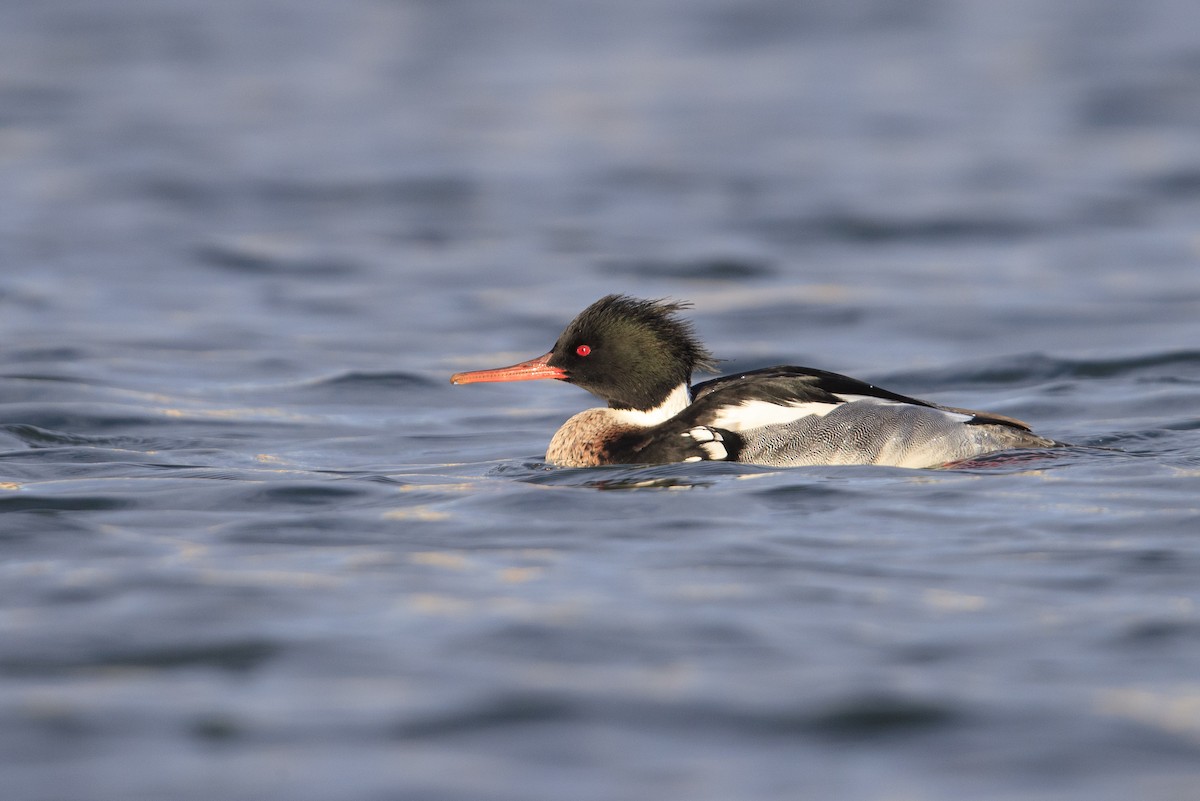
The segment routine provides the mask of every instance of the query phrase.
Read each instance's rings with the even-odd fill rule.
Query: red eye
[[[581,357],[587,357],[591,352],[591,346],[583,344],[576,348],[576,354]]]

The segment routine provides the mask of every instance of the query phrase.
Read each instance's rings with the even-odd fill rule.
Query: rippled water
[[[6,799],[880,799],[1196,799],[1200,773],[1200,18],[1185,0],[1113,4],[657,2],[560,3],[67,0],[0,7],[0,766]],[[1036,460],[989,457],[966,469],[762,468],[715,464],[556,470],[540,461],[554,428],[591,398],[561,383],[450,387],[448,374],[542,354],[577,310],[610,291],[691,299],[697,328],[730,371],[787,362],[840,371],[934,401],[1015,415],[1074,447]]]

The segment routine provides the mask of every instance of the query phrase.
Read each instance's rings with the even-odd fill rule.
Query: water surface
[[[487,3],[70,0],[0,8],[0,592],[0,761],[7,799],[597,799],[1194,799],[1200,782],[1200,268],[1200,21],[1191,2],[1158,0],[1124,8],[1083,4],[675,2]],[[693,300],[696,328],[730,371],[787,362],[834,370],[935,401],[1014,415],[1074,447],[1037,460],[992,459],[954,470],[833,467],[780,470],[717,464],[560,470],[541,461],[553,429],[591,398],[559,383],[450,387],[449,374],[540,355],[577,311],[607,292]]]

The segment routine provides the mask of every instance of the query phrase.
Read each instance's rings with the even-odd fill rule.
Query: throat
[[[686,383],[681,383],[658,405],[652,408],[644,410],[632,409],[610,409],[613,418],[631,427],[642,428],[652,427],[672,418],[687,407],[691,401],[690,389]]]

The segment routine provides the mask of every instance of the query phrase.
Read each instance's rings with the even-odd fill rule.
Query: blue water
[[[614,0],[605,3],[359,0],[61,0],[0,5],[0,770],[5,800],[757,801],[761,799],[1195,801],[1200,777],[1200,10],[1187,0],[1127,4]],[[607,292],[693,300],[696,328],[730,371],[787,362],[834,370],[934,401],[1014,415],[1073,447],[1036,461],[988,459],[969,469],[813,468],[779,470],[716,464],[559,470],[541,462],[552,431],[591,397],[558,382],[451,387],[448,375],[543,354],[574,313]]]

